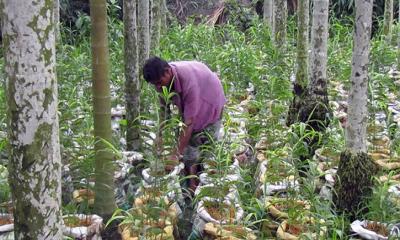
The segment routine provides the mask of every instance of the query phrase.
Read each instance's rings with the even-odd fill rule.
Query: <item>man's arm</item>
[[[178,143],[176,151],[176,155],[179,156],[183,155],[185,149],[188,145],[193,131],[193,123],[192,119],[188,119],[190,120],[185,121],[185,125],[184,125],[179,137]]]

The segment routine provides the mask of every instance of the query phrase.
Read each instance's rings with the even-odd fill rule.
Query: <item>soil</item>
[[[205,208],[210,215],[210,216],[216,220],[220,220],[224,219],[228,220],[234,218],[235,214],[235,210],[233,206],[229,206],[225,204],[210,202],[205,202],[204,205]]]
[[[277,209],[282,212],[284,212],[288,210],[288,205],[282,204],[274,204],[273,206]]]
[[[218,9],[221,5],[223,1],[221,0],[199,0],[195,1],[189,0],[182,0],[178,1],[174,0],[167,0],[167,5],[170,13],[177,17],[178,20],[182,23],[186,22],[189,18],[189,17],[193,18],[197,23],[204,17],[212,15],[214,11]],[[239,3],[245,6],[249,6],[252,2],[249,0],[238,0]]]
[[[288,227],[287,232],[291,234],[296,236],[300,235],[300,234],[305,232],[305,227],[303,225],[297,224],[288,224]]]
[[[387,237],[389,234],[389,232],[386,226],[383,225],[376,222],[368,222],[366,226],[364,227],[367,229],[375,232],[383,236]]]
[[[83,226],[87,227],[91,225],[91,223],[92,223],[90,218],[81,219],[77,217],[73,216],[68,217],[64,218],[65,225],[72,228],[76,227]]]
[[[0,219],[0,225],[5,225],[14,223],[13,222],[13,220],[11,219],[6,219],[2,218],[4,219]]]
[[[247,232],[244,228],[243,226],[224,226],[223,228],[228,231],[232,232],[234,236],[235,235],[239,235],[243,237],[246,236]]]
[[[273,203],[273,206],[277,209],[282,212],[287,212],[287,211],[289,208],[294,209],[304,209],[306,208],[304,203],[297,201],[292,200],[288,200],[283,202],[281,201]]]

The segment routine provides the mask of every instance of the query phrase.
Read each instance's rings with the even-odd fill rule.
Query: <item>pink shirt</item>
[[[174,104],[177,106],[183,116],[184,121],[188,119],[192,118],[193,122],[193,128],[194,132],[200,131],[207,127],[210,124],[214,123],[220,119],[224,105],[226,101],[221,83],[217,75],[213,72],[203,63],[195,61],[181,61],[179,62],[170,62],[169,64],[175,77],[174,82],[174,92],[178,94],[173,99]]]

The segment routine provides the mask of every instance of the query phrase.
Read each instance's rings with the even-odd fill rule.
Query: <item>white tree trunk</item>
[[[60,206],[61,202],[61,163],[59,145],[59,131],[57,111],[57,82],[55,68],[55,44],[53,7],[53,1],[28,1],[2,0],[3,36],[8,104],[8,130],[10,146],[9,168],[10,174],[9,179],[14,205],[14,215],[15,239],[62,239]]]
[[[329,4],[329,0],[314,0],[313,13],[313,18],[311,38],[312,53],[311,54],[311,82],[310,86],[312,92],[317,93],[321,93],[326,92],[327,88],[327,61],[329,22],[328,24]]]
[[[273,34],[274,33],[273,29],[274,23],[273,25],[274,15],[274,0],[264,0],[263,11],[263,19],[265,24],[270,28],[270,32]]]
[[[154,54],[155,53],[159,46],[160,37],[161,21],[161,13],[163,6],[162,0],[152,0],[151,13],[151,50]]]
[[[390,43],[391,39],[392,32],[393,14],[393,0],[385,0],[385,5],[384,18],[384,22],[383,33],[386,38],[387,43]]]
[[[127,150],[138,150],[140,147],[140,132],[138,120],[139,115],[140,97],[139,67],[138,58],[137,32],[136,13],[137,7],[136,9],[137,0],[124,0],[123,4],[124,15],[123,13],[124,29],[124,49],[125,71],[125,97],[126,103],[127,125],[127,134],[126,132],[127,146]]]
[[[275,2],[274,11],[275,9],[274,18],[274,27],[275,41],[277,48],[281,48],[282,47],[286,44],[286,40],[287,16],[287,10],[288,12],[287,5],[287,1],[285,0],[278,0],[273,2]]]
[[[144,62],[149,56],[150,43],[149,14],[149,0],[138,0],[138,12],[137,10],[138,16],[137,20],[138,24],[138,34],[139,58],[139,62],[140,68],[143,66]]]
[[[346,131],[346,146],[352,153],[367,152],[367,144],[366,146],[367,136],[366,131],[368,119],[367,99],[368,77],[368,71],[370,47],[370,43],[372,15],[373,0],[356,0],[356,18],[354,34],[354,41],[352,62],[351,87],[348,102],[348,125]]]

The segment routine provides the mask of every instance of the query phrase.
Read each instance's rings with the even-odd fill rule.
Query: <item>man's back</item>
[[[226,101],[221,83],[217,75],[213,72],[203,63],[195,61],[182,61],[178,62],[173,62],[169,63],[175,76],[174,85],[174,91],[179,94],[180,98],[175,103],[182,111],[185,119],[193,118],[194,123],[194,130],[197,131],[204,129],[207,125],[215,122],[220,119],[223,107]]]

